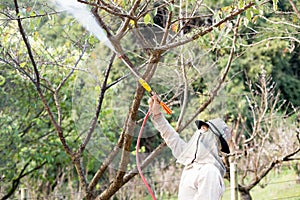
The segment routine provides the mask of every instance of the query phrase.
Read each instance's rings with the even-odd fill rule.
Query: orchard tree
[[[11,192],[5,194],[2,198],[7,199],[16,189],[21,179],[46,166],[53,167],[51,172],[61,174],[52,176],[53,181],[48,184],[52,189],[59,186],[58,181],[65,181],[64,177],[73,172],[68,165],[73,165],[79,181],[79,186],[70,185],[80,191],[79,198],[94,199],[109,199],[128,182],[134,178],[138,173],[135,163],[131,158],[135,147],[135,132],[147,109],[145,90],[137,81],[132,71],[148,82],[151,86],[172,109],[175,113],[168,117],[178,132],[191,129],[189,125],[202,113],[209,108],[209,112],[214,112],[213,108],[221,108],[225,100],[218,97],[226,81],[233,62],[239,60],[240,55],[236,56],[244,38],[240,33],[246,29],[260,17],[262,18],[277,10],[278,1],[254,1],[242,0],[233,2],[229,1],[122,1],[79,1],[68,0],[49,5],[41,0],[33,2],[22,2],[16,0],[3,3],[3,11],[4,25],[1,29],[1,68],[1,84],[9,88],[15,85],[22,88],[28,88],[31,105],[26,105],[29,101],[21,98],[21,103],[7,104],[11,110],[1,111],[1,117],[10,122],[4,125],[11,128],[4,132],[3,137],[14,132],[13,137],[8,137],[12,143],[20,143],[25,152],[19,151],[20,155],[13,160],[19,163],[15,168],[19,175],[15,178],[12,174],[7,180],[12,182]],[[142,169],[161,155],[166,146],[165,143],[158,143],[153,129],[149,128],[148,132],[157,145],[147,145],[148,137],[143,142],[146,147]],[[10,120],[9,115],[16,106],[24,109],[28,113],[27,120],[18,116]],[[30,141],[35,140],[38,144],[34,149],[32,144],[22,139],[22,130],[11,126],[31,128],[27,135]],[[52,140],[43,144],[39,143],[41,137]],[[68,166],[70,173],[63,172],[61,165]],[[5,89],[11,95],[15,95],[11,90]],[[18,114],[25,112],[21,109],[17,109]],[[44,170],[45,174],[49,174],[51,170]],[[6,139],[0,143],[7,145]],[[94,35],[89,36],[85,29]],[[16,93],[21,95],[24,90]],[[29,125],[22,125],[23,121]],[[17,81],[8,81],[12,78]],[[24,87],[23,82],[29,87]]]
[[[276,87],[276,85],[270,77],[266,76],[266,72],[263,68],[257,82],[248,81],[249,90],[249,94],[245,95],[245,100],[239,104],[245,103],[249,108],[248,112],[239,115],[235,124],[233,142],[233,154],[234,158],[232,162],[236,162],[238,174],[238,190],[241,195],[241,199],[246,200],[252,199],[250,191],[264,179],[272,169],[279,166],[284,162],[299,160],[300,144],[300,135],[297,116],[299,111],[294,106],[280,98],[280,93]],[[288,111],[291,106],[291,112]]]

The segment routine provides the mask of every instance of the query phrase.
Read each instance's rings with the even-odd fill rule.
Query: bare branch
[[[290,3],[295,13],[300,20],[300,15],[299,11],[293,1],[294,0],[289,0]]]
[[[120,152],[124,139],[125,138],[120,138],[117,144],[111,152],[106,158],[103,162],[102,164],[97,171],[91,181],[88,187],[90,191],[93,191],[96,186],[98,182],[109,165],[113,160],[118,153]]]
[[[74,67],[71,70],[67,76],[63,78],[63,79],[59,84],[55,90],[53,95],[55,104],[56,105],[58,121],[58,125],[61,126],[62,120],[61,108],[60,106],[58,94],[60,90],[62,87],[66,82],[72,75],[77,67],[77,66],[79,63],[79,62],[83,56],[86,50],[86,46],[88,45],[85,45],[83,50],[79,57],[75,63]]]
[[[141,169],[142,169],[148,165],[153,159],[163,151],[166,146],[166,142],[162,143],[153,151],[151,153],[142,163],[141,165]],[[133,169],[124,176],[124,184],[128,182],[130,180],[136,175],[138,174],[138,171],[136,167]]]
[[[40,87],[40,80],[39,73],[37,67],[32,51],[29,41],[24,30],[20,18],[19,20],[20,15],[19,8],[17,0],[14,0],[16,14],[18,17],[18,26],[24,42],[26,46],[31,62],[33,66],[36,78],[33,83],[35,84],[37,91],[49,116],[51,121],[55,128],[61,141],[66,152],[70,155],[72,155],[72,151],[68,145],[67,145],[64,135],[63,137],[63,132],[61,126],[59,126],[54,116]]]
[[[265,17],[260,15],[259,17],[267,21],[268,22],[269,22],[273,24],[280,24],[289,26],[299,29],[300,27],[300,26],[298,26],[294,24],[283,21],[273,21]]]
[[[300,148],[299,146],[296,150],[284,156],[280,159],[273,160],[267,167],[258,174],[256,179],[254,179],[251,183],[246,186],[239,185],[239,187],[244,188],[249,191],[250,190],[258,184],[273,168],[277,165],[283,162],[288,161],[290,161],[294,158],[290,158],[300,152]]]
[[[209,98],[202,104],[200,108],[197,109],[195,113],[183,126],[179,127],[177,131],[180,132],[186,127],[193,121],[194,121],[197,116],[204,110],[206,109],[209,104],[213,101],[222,85],[223,84],[231,66],[235,50],[235,46],[237,38],[238,29],[239,21],[240,23],[240,18],[238,18],[237,23],[234,29],[233,28],[234,33],[234,37],[232,42],[232,46],[230,52],[228,60],[223,73],[219,78],[218,82],[216,85],[210,92]]]
[[[177,130],[179,126],[180,127],[181,124],[185,113],[188,99],[188,82],[186,72],[186,68],[184,60],[184,56],[182,54],[180,59],[181,63],[180,62],[181,66],[182,76],[184,86],[183,95],[182,105],[181,106],[181,111],[178,119],[177,121],[176,128]]]
[[[167,36],[168,38],[169,31],[171,24],[172,12],[169,12],[168,15],[166,27],[165,26],[164,32],[160,45],[162,45],[166,44]]]
[[[4,200],[7,199],[15,192],[18,187],[20,183],[21,179],[30,174],[38,170],[47,163],[45,162],[47,161],[45,161],[39,165],[38,165],[32,169],[26,172],[25,172],[27,168],[32,161],[33,160],[31,160],[27,162],[23,167],[17,178],[13,179],[12,184],[12,188],[0,199]]]
[[[96,7],[92,9],[92,13],[94,16],[96,20],[99,24],[100,27],[104,29],[106,33],[108,38],[110,39],[112,37],[112,33],[111,32],[100,16],[99,16],[97,7]]]
[[[126,173],[127,166],[129,162],[129,155],[130,149],[132,142],[133,137],[132,134],[135,126],[135,122],[137,117],[138,110],[140,103],[145,91],[143,87],[140,85],[138,85],[135,94],[131,107],[124,124],[123,131],[121,135],[119,140],[123,141],[122,148],[121,160],[120,161],[118,170],[116,175],[114,179],[107,189],[100,194],[97,198],[98,199],[107,199],[111,197],[124,183],[124,177]],[[143,76],[144,80],[149,81],[153,75],[157,67],[158,59],[160,58],[160,54],[154,54],[156,55],[152,55],[148,66]]]
[[[120,40],[121,38],[124,34],[126,30],[127,29],[130,22],[132,20],[136,23],[137,20],[136,17],[133,19],[127,18],[124,23],[120,26],[119,30],[115,37],[117,39],[115,40]],[[134,13],[137,9],[141,1],[142,0],[137,0],[134,4],[130,11],[129,10],[129,15],[132,16],[134,15]]]
[[[223,19],[209,27],[203,30],[184,40],[177,42],[176,42],[155,48],[155,50],[157,49],[167,51],[165,50],[171,49],[176,47],[181,46],[190,42],[198,39],[198,38],[203,36],[212,31],[214,27],[215,28],[218,27],[227,21],[231,20],[231,19],[240,14],[246,10],[252,7],[256,3],[251,2],[250,3],[243,7],[244,8],[234,10],[234,11]]]
[[[84,190],[86,196],[89,197],[92,195],[90,191],[88,189],[88,185],[87,181],[83,164],[81,156],[81,154],[76,153],[71,156],[71,157],[76,170],[79,177],[80,184],[81,186]]]
[[[7,56],[12,60],[15,65],[14,65],[8,61],[3,58],[0,57],[0,61],[1,61],[6,64],[10,66],[15,69],[26,77],[33,83],[34,83],[34,78],[29,75],[29,73],[27,73],[24,69],[20,67],[20,63],[15,59],[12,56],[12,55],[7,52],[6,51]],[[0,47],[2,47],[1,45],[0,43]]]
[[[258,42],[252,44],[246,45],[248,44],[239,44],[242,46],[247,47],[251,47],[256,46],[262,43],[269,41],[278,39],[282,39],[284,40],[286,39],[295,41],[300,44],[300,40],[297,39],[297,38],[289,36],[282,37],[278,36],[279,37],[271,37],[261,40]]]
[[[83,50],[82,51],[74,65],[71,69],[68,75],[65,77],[63,79],[57,87],[55,91],[57,93],[59,92],[61,88],[72,75],[77,67],[82,58],[86,51],[87,46],[87,42],[84,46]]]
[[[103,10],[115,16],[117,16],[123,19],[123,18],[127,18],[132,20],[136,20],[135,19],[133,16],[126,14],[124,14],[124,13],[121,9],[116,7],[112,7],[111,5],[106,3],[103,1],[97,3],[87,2],[83,0],[77,0],[78,2],[89,5],[93,6],[94,8],[98,8]]]
[[[11,20],[22,20],[36,18],[40,17],[44,17],[54,15],[56,15],[60,12],[54,12],[42,14],[37,14],[24,17],[15,18],[11,16],[4,12],[0,12],[2,14],[8,17],[10,21]],[[3,18],[1,19],[0,20],[0,21],[9,20],[4,18]]]
[[[20,32],[27,49],[28,53],[29,56],[34,69],[36,79],[34,83],[39,89],[40,85],[40,80],[39,73],[37,67],[32,51],[31,46],[24,29],[21,22],[19,9],[18,2],[17,0],[14,0],[16,15],[18,17],[17,19],[19,30]]]
[[[84,150],[90,139],[92,134],[93,133],[99,116],[104,98],[106,90],[107,83],[111,68],[116,55],[114,52],[110,60],[110,62],[105,73],[105,78],[103,82],[101,87],[101,91],[99,95],[98,102],[94,118],[93,118],[90,126],[86,136],[83,143],[81,145],[77,152],[79,154],[81,154]]]

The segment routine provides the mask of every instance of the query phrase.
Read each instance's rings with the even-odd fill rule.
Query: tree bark
[[[252,200],[251,193],[250,195],[250,190],[239,190],[240,194],[241,200]]]

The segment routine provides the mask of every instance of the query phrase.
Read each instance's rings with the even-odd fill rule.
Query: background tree
[[[271,78],[266,76],[266,73],[263,68],[258,82],[254,83],[250,81],[248,82],[250,91],[249,95],[246,95],[247,105],[249,106],[248,115],[241,114],[236,123],[235,130],[234,144],[235,154],[235,162],[237,163],[239,174],[239,182],[238,189],[243,200],[251,199],[250,191],[266,177],[271,170],[282,163],[299,159],[300,158],[295,157],[300,151],[299,145],[300,141],[299,131],[297,131],[297,119],[295,119],[294,111],[292,112],[288,112],[286,102],[280,100],[280,93],[276,91],[276,85]],[[280,109],[285,106],[287,110]]]

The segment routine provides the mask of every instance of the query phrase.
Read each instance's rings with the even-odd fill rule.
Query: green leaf
[[[297,16],[294,16],[293,19],[293,23],[297,23],[298,19]]]
[[[96,38],[92,35],[93,36],[89,37],[88,42],[90,43],[88,44],[94,45],[96,41]]]
[[[251,11],[249,10],[250,9],[246,10],[246,18],[249,20],[247,21],[251,21],[252,17]]]
[[[257,19],[258,19],[258,15],[254,16],[252,19],[252,23],[256,23]]]
[[[244,5],[244,0],[239,0],[239,8],[242,8]]]
[[[223,12],[228,14],[229,13],[232,11],[232,7],[230,6],[224,6],[226,7],[222,7],[221,10]]]
[[[146,14],[144,17],[144,22],[147,26],[149,23],[153,24],[153,20],[151,16],[149,15],[151,14]]]
[[[6,80],[5,77],[4,77],[0,75],[0,86],[4,85]]]
[[[36,16],[36,14],[33,10],[30,14],[30,17],[32,17]]]
[[[29,25],[30,29],[34,30],[35,26],[35,23],[32,21],[30,21]]]
[[[22,62],[21,64],[20,62],[20,67],[23,68],[24,68],[27,63],[28,62]]]
[[[278,7],[278,0],[273,0],[273,10],[276,11],[277,11]]]

